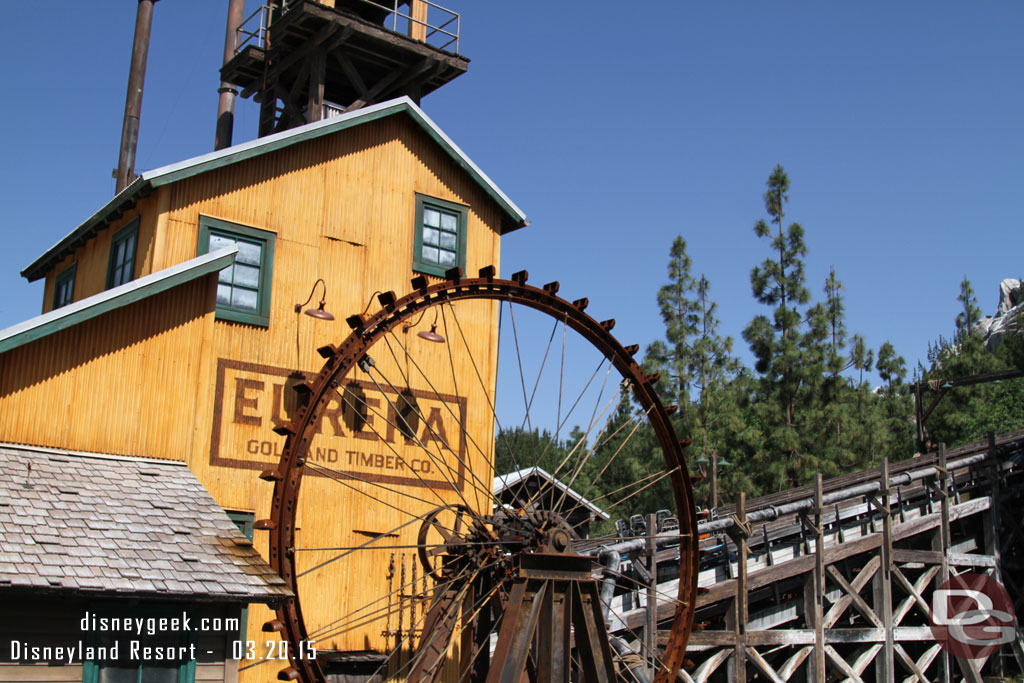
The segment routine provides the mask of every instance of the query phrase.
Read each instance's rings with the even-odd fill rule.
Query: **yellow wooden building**
[[[284,439],[272,430],[289,419],[295,400],[290,387],[300,372],[308,376],[320,369],[316,348],[342,340],[349,332],[345,317],[378,306],[375,295],[390,290],[405,293],[413,276],[438,277],[454,265],[473,275],[480,267],[499,264],[501,235],[526,225],[524,214],[414,102],[402,97],[146,172],[22,271],[28,280],[46,280],[41,315],[0,332],[0,442],[185,462],[219,505],[242,520],[267,517],[271,486],[257,476],[277,463]],[[484,379],[473,388],[443,381],[429,392],[397,355],[376,358],[379,365],[405,385],[382,387],[363,377],[366,402],[380,408],[373,431],[346,426],[341,394],[323,422],[313,453],[325,476],[307,478],[298,526],[301,545],[345,546],[399,526],[390,508],[436,505],[443,495],[412,504],[400,491],[454,485],[436,461],[419,463],[386,414],[406,391],[417,397],[432,434],[447,429],[455,442],[459,429],[430,397],[444,394],[461,406],[476,443],[494,442],[487,393],[494,383],[498,308],[481,301],[462,322]],[[309,577],[304,609],[318,602],[336,610],[360,585],[386,581],[394,559],[383,553],[343,570]],[[381,623],[363,631],[330,638],[319,646],[342,651],[381,649]],[[432,323],[428,316],[396,339],[416,345],[420,363],[442,367],[449,361],[443,347],[414,338]],[[489,452],[467,453],[463,435],[460,460],[489,482]],[[248,632],[263,647],[262,625],[272,614],[263,607],[251,609]],[[278,669],[243,664],[242,680],[272,680]],[[301,313],[319,303],[335,317],[324,321]],[[387,482],[397,493],[367,488],[369,482]],[[339,488],[330,472],[344,473],[350,484]]]

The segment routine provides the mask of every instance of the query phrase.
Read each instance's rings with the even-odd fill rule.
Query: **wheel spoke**
[[[559,648],[562,666],[610,667],[607,635],[592,631],[603,626],[596,604],[579,611],[594,593],[589,560],[580,566],[547,558],[576,555],[573,531],[594,521],[597,507],[634,510],[653,498],[651,488],[671,482],[681,538],[693,525],[688,476],[680,471],[681,451],[647,378],[626,349],[610,336],[611,321],[600,323],[583,312],[587,302],[559,300],[556,285],[526,286],[524,273],[503,281],[484,271],[479,278],[418,279],[415,293],[399,299],[385,292],[378,312],[349,319],[354,334],[324,351],[328,363],[311,382],[312,402],[296,414],[278,472],[272,506],[280,525],[270,529],[270,557],[298,597],[300,609],[279,609],[289,643],[315,638],[322,659],[292,662],[307,683],[326,683],[326,666],[343,666],[345,652],[367,650],[381,654],[378,680],[482,682],[506,664],[522,667],[523,680],[541,683],[536,638],[571,638],[572,629],[587,628],[593,654]],[[675,606],[666,655],[634,647],[657,665],[656,683],[672,681],[662,668],[678,667],[695,600],[689,594],[697,546],[683,539],[677,597],[658,590],[659,602]],[[555,629],[540,629],[511,657],[513,624],[504,619],[508,609],[531,609],[525,628],[540,623],[534,606],[556,589],[538,577],[558,568],[568,573],[569,589],[559,588],[555,599],[569,601]],[[404,334],[430,314],[447,343],[418,345]],[[662,462],[648,474],[625,477],[624,454],[648,454]],[[311,442],[332,419],[335,442]],[[328,503],[357,500],[338,517]],[[335,482],[362,495],[331,493]],[[505,395],[505,379],[520,387]],[[518,471],[517,481],[497,477]],[[497,636],[500,644],[492,655],[490,644]]]

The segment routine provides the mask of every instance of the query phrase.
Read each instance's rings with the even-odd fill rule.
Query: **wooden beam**
[[[349,81],[359,93],[360,97],[365,100],[367,96],[367,86],[347,55],[342,50],[332,52],[332,56],[339,65]]]
[[[924,550],[908,549],[899,549],[893,549],[893,561],[898,564],[919,563],[927,565],[934,564],[941,564],[943,559],[941,552]]]
[[[749,573],[747,581],[747,591],[753,591],[812,570],[814,565],[814,557],[804,556]],[[881,545],[882,533],[874,533],[852,541],[826,549],[825,562],[829,564],[873,550]],[[932,513],[893,527],[893,541],[899,541],[938,528],[941,521],[939,513]],[[736,579],[719,582],[709,587],[708,592],[699,596],[697,602],[698,609],[732,597],[736,591]],[[990,504],[989,498],[979,498],[966,501],[949,509],[951,521],[971,516],[987,510]],[[625,626],[632,630],[639,630],[644,622],[642,612],[632,611],[624,616]],[[675,609],[674,603],[666,602],[659,605],[658,621],[671,620]]]
[[[856,683],[865,683],[860,676],[831,645],[824,646],[824,652],[836,667]]]
[[[326,82],[326,51],[322,48],[318,48],[313,54],[310,64],[308,91],[308,98],[306,110],[306,122],[314,122],[323,119],[325,80]]]
[[[746,647],[746,655],[767,677],[773,683],[787,683],[754,648]]]
[[[875,556],[868,561],[853,580],[852,585],[855,590],[859,593],[874,576],[881,564],[881,557]],[[836,624],[853,600],[851,595],[848,594],[843,596],[838,600],[834,602],[825,616],[824,623],[826,629],[832,628]]]
[[[747,527],[746,514],[746,492],[739,492],[736,499],[736,519],[741,533],[737,533],[734,538],[737,548],[737,565],[736,594],[734,600],[734,606],[733,627],[736,640],[734,648],[732,676],[733,680],[746,681],[746,653],[745,638],[747,622],[749,616],[748,605],[747,569],[748,555],[747,537],[741,530]]]
[[[894,683],[895,675],[893,662],[894,654],[893,615],[892,608],[891,575],[894,565],[892,557],[893,551],[892,517],[890,507],[891,499],[889,482],[890,478],[888,458],[883,458],[880,470],[879,510],[882,515],[883,527],[883,536],[880,548],[881,565],[878,576],[879,584],[876,593],[876,606],[881,613],[881,625],[886,632],[882,659],[876,659],[879,678],[885,683]]]
[[[814,488],[814,517],[812,527],[815,536],[814,559],[814,567],[811,584],[814,593],[807,602],[809,613],[804,618],[814,630],[815,638],[815,648],[812,654],[810,680],[820,683],[825,683],[826,678],[825,659],[825,633],[824,612],[826,552],[822,519],[823,491],[823,478],[820,472],[815,475]]]

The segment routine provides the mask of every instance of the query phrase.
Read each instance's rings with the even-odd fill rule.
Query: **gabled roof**
[[[608,519],[609,515],[577,492],[563,483],[540,467],[533,466],[528,468],[521,469],[508,474],[496,476],[493,482],[493,492],[496,496],[505,491],[521,483],[525,482],[532,477],[537,477],[552,486],[558,491],[564,493],[566,497],[574,500],[576,505],[581,505],[601,519]]]
[[[238,247],[233,245],[200,256],[59,308],[14,325],[0,331],[0,354],[25,344],[169,289],[207,274],[217,272],[233,263]]]
[[[94,234],[156,188],[193,176],[266,154],[274,151],[386,117],[404,113],[420,126],[502,209],[501,234],[526,226],[525,215],[449,137],[407,96],[263,137],[163,167],[144,172],[92,216],[49,249],[20,273],[31,282],[44,277],[46,272]]]
[[[83,453],[43,447],[0,444],[0,542],[0,592],[29,591],[96,594],[229,602],[272,602],[286,599],[293,594],[209,494],[183,462]]]

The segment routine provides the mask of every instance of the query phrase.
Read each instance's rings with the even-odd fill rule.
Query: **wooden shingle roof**
[[[0,444],[0,593],[34,591],[148,598],[233,602],[277,602],[290,596],[291,592],[182,462],[91,454],[31,446]]]

